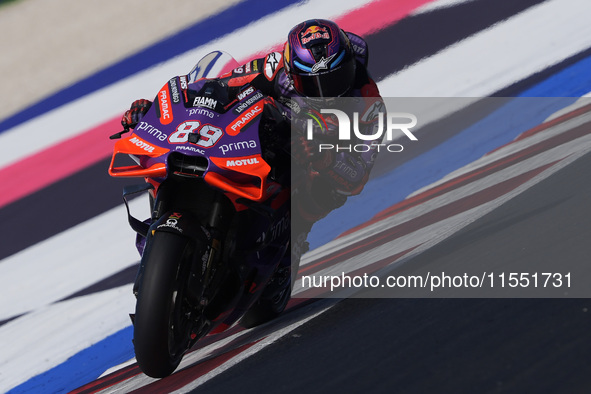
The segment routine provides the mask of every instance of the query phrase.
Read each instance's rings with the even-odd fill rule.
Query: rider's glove
[[[144,99],[140,99],[132,102],[130,109],[126,111],[121,120],[122,126],[126,129],[133,129],[151,107],[152,103],[151,101]]]
[[[335,164],[326,172],[334,190],[341,194],[346,196],[359,194],[367,181],[369,176],[369,172],[367,169],[367,164],[357,155],[347,152],[338,152],[335,157]]]

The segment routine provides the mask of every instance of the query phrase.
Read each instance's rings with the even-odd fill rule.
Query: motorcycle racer
[[[280,102],[286,109],[286,115],[299,130],[292,130],[292,141],[291,150],[296,166],[310,166],[309,177],[304,190],[298,190],[298,194],[292,201],[297,212],[292,213],[292,254],[291,276],[294,280],[301,255],[308,249],[306,238],[314,223],[345,203],[348,196],[359,194],[367,180],[376,156],[374,149],[359,153],[345,150],[337,152],[325,150],[319,153],[318,145],[322,142],[334,142],[336,122],[329,117],[323,116],[325,122],[314,123],[314,139],[309,141],[303,134],[306,118],[311,112],[318,116],[317,107],[325,105],[334,97],[359,97],[366,98],[360,111],[365,111],[377,102],[381,103],[377,86],[368,73],[368,46],[362,38],[339,28],[335,22],[314,18],[301,23],[292,28],[288,35],[283,51],[269,53],[263,58],[255,59],[221,77],[231,88],[240,88],[246,84],[250,84]],[[366,123],[366,134],[370,134],[375,124],[371,121]]]

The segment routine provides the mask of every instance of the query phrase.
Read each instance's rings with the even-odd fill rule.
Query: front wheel
[[[134,327],[134,346],[137,362],[142,371],[150,377],[161,378],[169,375],[176,369],[189,346],[191,325],[187,315],[184,311],[183,301],[186,282],[183,278],[183,268],[188,266],[188,261],[191,253],[189,240],[176,234],[164,232],[156,232],[152,238],[150,248],[146,251],[147,255],[143,257],[144,271],[138,290]]]

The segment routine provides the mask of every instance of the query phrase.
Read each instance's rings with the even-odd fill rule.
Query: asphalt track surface
[[[587,375],[591,361],[588,357],[591,299],[521,299],[459,298],[456,290],[431,294],[440,298],[383,298],[385,293],[366,290],[349,299],[296,299],[284,314],[268,324],[246,332],[207,355],[187,354],[187,363],[167,378],[151,382],[144,379],[136,366],[132,365],[87,385],[78,392],[96,392],[102,388],[121,390],[125,381],[140,392],[168,392],[188,388],[197,378],[203,382],[194,392],[367,392],[588,392],[591,388]],[[410,259],[387,274],[400,275],[463,271],[468,266],[495,267],[509,273],[524,267],[555,272],[573,260],[585,264],[591,254],[591,212],[591,185],[583,179],[591,167],[591,153],[586,153],[455,233],[445,240]],[[519,166],[526,172],[512,174],[515,182],[523,182],[531,167],[549,169],[541,157],[553,165],[574,155],[574,151],[566,152],[563,160],[557,150],[549,157],[544,153],[572,141],[588,150],[589,119],[573,128],[562,127],[574,116],[570,114],[547,126],[527,133],[523,140],[527,144],[510,155],[502,152],[488,163],[450,181],[449,192],[456,196],[454,202],[416,217],[426,228],[430,218],[439,221],[450,214],[451,204],[462,201],[462,209],[467,211],[478,198],[479,192],[462,199],[457,194],[463,179],[482,190],[491,201],[495,190],[509,191],[485,176],[487,171],[500,172]],[[206,374],[292,324],[318,314],[307,322],[211,378]],[[240,327],[233,327],[224,338],[207,337],[198,347],[202,348],[240,332]],[[589,273],[585,270],[572,281],[589,283]],[[381,230],[385,234],[400,238],[403,234]],[[429,199],[435,199],[438,192],[425,191]],[[411,219],[402,225],[412,228]],[[586,114],[588,105],[578,113]]]
[[[246,391],[295,393],[308,392],[444,392],[467,393],[504,392],[560,392],[583,393],[591,390],[588,372],[591,367],[591,299],[385,299],[346,299],[282,339],[196,389],[195,393],[221,393]],[[566,260],[588,261],[591,251],[591,184],[584,179],[591,169],[591,153],[586,155],[412,260],[410,273],[429,269],[436,271],[450,269],[459,262],[474,261],[492,265],[500,262],[509,267],[525,260],[556,266]],[[319,308],[332,301],[323,299],[314,307]]]

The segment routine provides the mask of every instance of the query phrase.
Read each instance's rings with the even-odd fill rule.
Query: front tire
[[[189,240],[176,234],[164,232],[156,232],[152,238],[150,247],[147,251],[147,255],[143,257],[144,270],[138,292],[134,325],[134,346],[137,362],[142,371],[147,375],[154,378],[161,378],[170,375],[178,366],[190,343],[190,325],[183,313],[184,283],[183,269],[190,255],[190,247]]]

